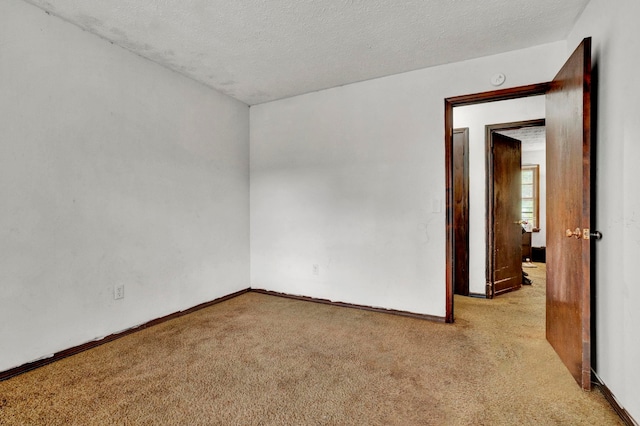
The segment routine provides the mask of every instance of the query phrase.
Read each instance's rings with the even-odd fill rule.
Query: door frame
[[[446,236],[445,253],[446,263],[445,267],[446,299],[445,322],[454,323],[454,284],[453,275],[455,263],[453,213],[454,204],[453,193],[454,184],[453,165],[453,107],[521,98],[546,94],[551,82],[542,83],[473,94],[444,98],[445,116],[445,174]]]
[[[510,130],[530,127],[543,126],[546,122],[545,118],[487,125],[485,125],[485,143],[486,179],[486,236],[487,240],[486,249],[486,297],[491,300],[495,295],[494,277],[491,275],[494,269],[493,240],[495,232],[493,195],[494,191],[493,160],[492,149],[494,133],[504,130]]]

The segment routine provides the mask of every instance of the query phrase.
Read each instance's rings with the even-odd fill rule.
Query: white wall
[[[444,98],[452,96],[494,90],[489,78],[498,71],[507,74],[506,87],[549,81],[566,58],[565,42],[560,42],[524,50],[381,78],[251,107],[251,287],[439,316],[445,316],[445,241]],[[314,275],[313,265],[319,265],[318,275]]]
[[[247,287],[248,283],[248,107],[127,52],[18,0],[0,1],[0,194],[2,201],[0,220],[0,372],[45,355]],[[606,236],[597,246],[597,372],[635,419],[640,418],[640,371],[635,364],[640,357],[640,292],[635,264],[640,248],[638,172],[640,121],[638,70],[640,2],[621,0],[613,7],[606,0],[592,0],[565,43],[558,43],[384,78],[251,107],[251,229],[251,283],[255,287],[444,316],[444,184],[443,97],[492,90],[488,78],[497,71],[506,73],[508,87],[550,80],[582,37],[594,36],[595,63],[600,75],[598,133],[597,226]],[[126,299],[113,301],[113,285],[126,284]]]
[[[596,227],[605,235],[596,245],[596,345],[597,349],[596,370],[620,402],[636,420],[640,420],[640,369],[637,364],[640,359],[640,288],[638,274],[638,259],[640,255],[640,192],[637,185],[640,180],[640,103],[640,84],[637,78],[637,71],[640,66],[640,27],[638,23],[640,4],[637,0],[621,0],[614,5],[604,0],[592,0],[578,21],[568,39],[568,53],[576,47],[584,36],[592,36],[594,68],[599,76],[597,92],[598,103],[597,136]]]
[[[545,118],[545,96],[540,96],[531,97],[495,102],[478,104],[454,108],[454,128],[469,128],[469,292],[475,294],[485,294],[486,286],[486,248],[487,244],[486,215],[486,167],[485,126],[489,125]]]
[[[244,288],[249,287],[248,186],[249,107],[108,43],[21,1],[3,0],[0,5],[0,225],[0,371]],[[113,285],[125,284],[125,299],[113,299]]]

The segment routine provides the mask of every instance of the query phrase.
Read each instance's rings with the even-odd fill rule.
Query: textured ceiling
[[[203,83],[250,105],[331,87],[431,66],[503,52],[564,39],[589,0],[332,0],[25,0],[43,9],[140,55]]]
[[[525,127],[517,129],[499,131],[498,133],[520,140],[522,144],[522,151],[536,151],[545,149],[546,145],[546,127],[544,126]]]

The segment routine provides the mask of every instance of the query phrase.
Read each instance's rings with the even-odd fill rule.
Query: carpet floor
[[[535,283],[490,301],[456,296],[454,325],[289,299],[250,292],[230,300],[144,330],[5,381],[0,383],[0,425],[405,425],[609,425],[622,424],[598,390],[583,393],[544,338],[544,263],[527,270]]]

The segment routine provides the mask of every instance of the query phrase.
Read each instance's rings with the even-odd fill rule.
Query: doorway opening
[[[454,108],[453,153],[453,212],[455,265],[453,273],[454,294],[482,298],[491,298],[505,291],[504,284],[495,289],[494,247],[500,248],[501,260],[508,254],[513,284],[529,283],[522,272],[519,260],[529,264],[531,260],[544,261],[545,243],[545,146],[545,123],[544,116],[544,97],[539,96]],[[504,212],[504,202],[496,211],[493,196],[504,191],[494,191],[495,180],[503,175],[494,173],[494,157],[502,152],[498,149],[504,147],[504,143],[494,143],[494,134],[507,136],[521,141],[520,158],[510,172],[513,176],[503,179],[503,183],[513,183],[522,176],[523,184],[512,189],[517,193],[514,197],[512,208],[514,218],[507,223],[513,227],[509,251],[501,241],[505,233],[495,232],[495,214]],[[503,270],[498,267],[498,275],[505,275]],[[472,145],[470,150],[470,134],[474,135]]]
[[[455,97],[445,99],[446,249],[446,288],[445,320],[453,323],[453,271],[455,267],[453,207],[453,107],[545,94],[547,191],[547,216],[546,323],[546,338],[581,387],[586,390],[591,389],[591,265],[592,237],[599,238],[600,234],[591,230],[592,215],[591,180],[592,157],[591,106],[592,77],[591,38],[586,38],[576,48],[551,82]]]
[[[521,221],[531,222],[538,218],[540,209],[536,209],[535,219],[529,212],[521,211],[521,206],[514,204],[521,201],[521,189],[514,181],[520,178],[521,168],[519,159],[506,170],[502,167],[502,173],[495,174],[493,158],[502,153],[508,146],[505,142],[493,144],[494,133],[512,137],[521,141],[526,160],[540,165],[539,170],[545,171],[545,130],[543,126],[545,113],[545,96],[534,96],[489,103],[482,103],[454,108],[453,159],[454,174],[453,191],[453,226],[455,234],[454,245],[455,262],[454,267],[454,294],[491,299],[497,294],[518,288],[523,283],[519,251],[524,248],[524,239],[531,236],[532,232],[522,233]],[[494,180],[500,178],[511,190],[511,197],[505,197],[505,191],[493,191]],[[532,241],[536,247],[545,247],[544,232],[536,232]],[[493,210],[494,196],[500,196],[500,208]],[[531,210],[532,199],[522,201],[523,205]],[[495,223],[500,223],[499,233],[493,232]],[[505,201],[511,201],[507,213]],[[521,156],[521,149],[512,152]],[[497,163],[498,169],[507,163]],[[529,184],[522,189],[533,189]],[[537,155],[531,156],[534,149]],[[536,231],[541,227],[536,224]],[[503,160],[509,159],[500,155]]]
[[[486,180],[487,196],[486,221],[486,298],[492,298],[497,295],[520,288],[522,284],[531,284],[531,279],[526,277],[525,266],[533,268],[532,260],[535,246],[536,260],[544,260],[543,254],[546,250],[545,220],[546,192],[546,151],[545,118],[522,121],[486,125],[486,164],[487,176]],[[503,146],[509,146],[508,138],[514,139],[510,142],[518,144],[517,164],[512,165],[509,175],[505,176],[504,165],[496,160],[507,158]],[[532,103],[532,113],[544,116],[544,112],[537,111]],[[544,103],[536,108],[544,110]]]
[[[547,92],[550,83],[532,85],[456,97],[445,99],[445,162],[447,189],[447,202],[449,206],[455,206],[455,188],[454,184],[455,164],[453,139],[454,131],[454,108],[483,104],[500,101],[517,99],[543,95]],[[456,278],[455,273],[460,267],[455,245],[456,230],[459,229],[456,216],[452,209],[447,209],[447,237],[446,244],[447,260],[446,277],[447,281],[446,296],[446,322],[453,322],[453,295],[455,291],[454,283]],[[486,197],[485,179],[481,179],[480,188],[470,188],[470,192],[476,196],[480,193],[480,197]],[[470,296],[486,297],[487,290],[484,286],[480,291],[472,288],[468,291]],[[486,260],[478,267],[487,271]],[[482,153],[482,163],[484,168],[486,154]],[[482,251],[486,253],[486,243],[482,242]],[[481,214],[486,220],[487,216],[486,212],[481,209]],[[470,265],[469,270],[473,269],[475,265]],[[482,134],[485,130],[483,125]],[[485,148],[481,149],[486,152]]]

